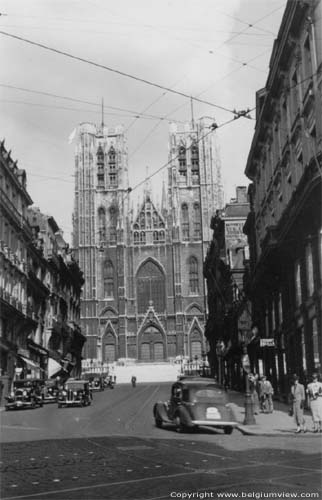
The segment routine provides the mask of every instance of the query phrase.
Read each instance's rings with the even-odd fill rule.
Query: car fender
[[[166,406],[164,402],[158,402],[154,404],[153,411],[154,417],[158,417],[164,421],[170,420],[168,418],[167,410]]]
[[[187,409],[183,406],[179,406],[176,410],[175,415],[175,417],[178,416],[180,417],[180,420],[182,424],[188,427],[189,427],[193,426],[192,422],[191,417]]]

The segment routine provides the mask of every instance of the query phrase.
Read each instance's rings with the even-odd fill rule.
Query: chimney
[[[237,203],[248,203],[247,194],[247,187],[245,186],[240,186],[236,187],[236,193]]]

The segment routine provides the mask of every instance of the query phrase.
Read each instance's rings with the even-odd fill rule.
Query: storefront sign
[[[275,343],[274,338],[267,338],[263,339],[260,339],[260,347],[275,347]]]

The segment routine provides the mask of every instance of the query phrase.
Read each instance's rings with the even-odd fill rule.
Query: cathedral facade
[[[125,357],[141,361],[163,361],[180,355],[199,360],[206,349],[204,330],[207,306],[203,264],[211,237],[210,220],[216,209],[223,207],[223,197],[220,167],[215,135],[203,120],[185,126],[183,130],[178,130],[176,125],[171,125],[169,135],[169,159],[167,167],[167,183],[163,184],[161,203],[157,204],[147,180],[142,199],[135,212],[131,207],[133,194],[129,186],[126,138],[122,127],[111,128],[85,123],[78,126],[75,155],[75,202],[73,218],[73,245],[85,279],[81,304],[82,328],[87,338],[83,357],[102,362],[112,362]]]

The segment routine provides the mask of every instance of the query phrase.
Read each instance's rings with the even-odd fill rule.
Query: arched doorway
[[[202,358],[202,338],[201,334],[199,330],[195,329],[191,334],[190,339],[190,356],[193,360],[197,357],[200,361]]]
[[[162,334],[159,329],[154,326],[148,326],[142,334],[140,338],[139,352],[141,361],[151,361],[158,362],[166,360],[166,352],[164,339]]]
[[[103,362],[108,363],[113,363],[116,359],[116,341],[115,337],[112,332],[107,332],[104,336],[102,340],[102,358]]]

